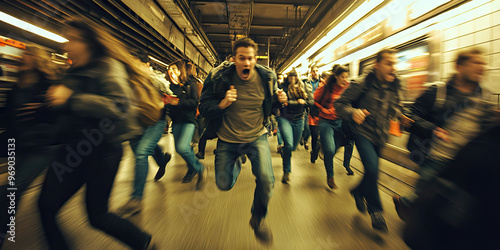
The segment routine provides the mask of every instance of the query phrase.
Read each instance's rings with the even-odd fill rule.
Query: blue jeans
[[[154,124],[146,128],[142,136],[135,138],[130,140],[130,145],[135,155],[135,167],[134,190],[131,196],[134,198],[142,199],[147,176],[149,168],[148,157],[154,154],[156,145],[161,138],[166,124],[166,119],[162,119],[155,124]]]
[[[311,137],[311,132],[309,128],[308,119],[308,115],[306,114],[303,120],[304,122],[304,126],[303,130],[302,137],[304,141],[304,144],[306,144],[309,139],[310,135]]]
[[[341,146],[345,146],[344,154],[344,159],[343,164],[346,168],[350,166],[350,160],[352,156],[354,143],[350,141],[345,145],[345,137],[342,130],[342,120],[338,119],[336,120],[332,120],[320,119],[319,125],[321,145],[322,145],[324,156],[324,163],[327,174],[327,177],[334,177],[334,157],[337,151]]]
[[[367,205],[368,211],[372,213],[374,212],[383,211],[382,205],[380,199],[377,183],[378,179],[379,169],[379,160],[381,145],[377,145],[375,144],[365,137],[355,134],[354,137],[357,149],[361,158],[364,168],[364,175],[362,181],[358,185],[358,186],[352,190],[358,193],[365,198]]]
[[[279,130],[279,126],[278,125],[277,132],[277,139],[278,145],[283,145],[283,141],[280,129]]]
[[[189,171],[201,172],[203,170],[203,166],[196,157],[194,152],[190,145],[193,136],[196,128],[196,125],[192,123],[178,123],[172,122],[172,131],[174,138],[176,152],[186,161],[187,165]]]
[[[283,164],[283,170],[286,174],[291,172],[291,152],[296,149],[302,135],[303,130],[304,126],[304,120],[291,121],[287,119],[282,117],[278,117],[278,125],[282,134],[282,138],[284,143],[282,154]]]
[[[217,150],[215,158],[215,167],[216,183],[219,189],[225,191],[229,190],[234,186],[241,169],[241,161],[239,157],[243,154],[247,155],[252,165],[252,172],[256,178],[256,186],[254,194],[254,199],[251,211],[252,215],[258,219],[266,217],[268,204],[272,195],[275,180],[272,165],[271,153],[266,134],[264,134],[255,141],[248,143],[231,143],[225,142],[219,139],[217,143]]]

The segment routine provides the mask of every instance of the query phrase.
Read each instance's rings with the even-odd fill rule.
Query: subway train
[[[496,80],[500,75],[500,21],[498,9],[500,5],[499,1],[437,1],[433,4],[429,1],[421,2],[417,1],[395,2],[371,12],[366,17],[354,24],[347,31],[336,29],[340,26],[348,24],[341,23],[325,36],[333,38],[317,51],[314,46],[326,43],[322,40],[305,52],[283,72],[289,71],[293,67],[302,72],[307,72],[307,66],[317,65],[320,71],[330,70],[335,63],[347,66],[350,70],[350,76],[354,78],[362,74],[364,69],[374,64],[376,52],[384,48],[392,48],[398,51],[397,56],[398,62],[396,66],[397,73],[405,80],[407,89],[405,105],[410,105],[430,85],[440,82],[446,82],[454,72],[454,62],[456,55],[460,49],[478,47],[484,51],[487,65],[487,72],[481,85],[491,90],[493,101],[500,105],[500,86]],[[410,155],[406,147],[409,136],[408,132],[404,132],[401,136],[390,135],[390,139],[382,153],[383,158],[415,171],[418,167],[410,158],[415,157],[414,161],[419,161],[421,156]],[[454,4],[453,8],[441,6],[431,11],[423,11],[440,5],[445,2],[449,5]],[[332,32],[339,32],[339,34],[331,35]]]

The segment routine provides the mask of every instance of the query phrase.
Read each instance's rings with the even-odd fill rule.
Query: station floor
[[[372,229],[369,215],[359,213],[356,209],[354,201],[348,191],[358,183],[362,175],[363,168],[355,150],[351,163],[356,174],[348,177],[342,165],[343,152],[337,153],[335,161],[335,179],[338,189],[331,191],[327,185],[323,162],[320,158],[314,165],[309,159],[309,153],[300,144],[292,156],[292,168],[291,181],[288,185],[281,182],[282,172],[281,158],[276,151],[276,137],[269,137],[276,182],[269,208],[267,223],[274,235],[273,244],[263,244],[257,240],[249,224],[250,212],[255,184],[250,162],[245,163],[238,179],[232,190],[223,192],[217,189],[215,182],[213,151],[216,141],[208,141],[205,159],[201,161],[209,170],[208,182],[203,191],[195,191],[196,176],[192,183],[183,184],[181,180],[187,169],[184,161],[174,150],[172,134],[165,134],[160,142],[164,150],[173,154],[173,158],[167,166],[167,172],[161,180],[153,182],[158,167],[151,157],[148,177],[146,185],[142,212],[129,218],[131,221],[153,235],[153,240],[159,249],[408,249],[401,237],[403,223],[397,216],[392,202],[391,194],[411,191],[411,184],[416,176],[414,173],[381,159],[380,193],[389,232],[382,233]],[[92,228],[88,222],[84,204],[83,188],[60,210],[59,223],[73,249],[128,249],[127,246],[105,234]],[[2,249],[47,249],[37,210],[36,203],[43,179],[39,177],[24,195],[17,214],[16,229],[16,243],[6,242]],[[110,199],[110,210],[115,211],[129,199],[133,182],[133,156],[130,147],[126,146],[124,155]]]

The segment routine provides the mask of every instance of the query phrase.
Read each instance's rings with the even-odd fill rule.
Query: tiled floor
[[[196,177],[192,183],[182,184],[181,180],[186,171],[185,163],[179,155],[175,154],[167,167],[167,174],[158,182],[152,181],[158,167],[150,158],[150,170],[145,190],[144,211],[130,219],[151,234],[159,249],[408,249],[400,237],[403,224],[397,217],[390,195],[396,181],[381,176],[381,181],[386,180],[385,188],[381,188],[381,196],[389,229],[389,233],[380,233],[372,229],[369,216],[358,212],[348,190],[360,180],[362,167],[355,154],[351,164],[357,169],[354,176],[347,176],[341,163],[342,153],[337,154],[335,162],[335,181],[339,189],[332,191],[326,186],[326,176],[322,160],[318,160],[315,164],[310,163],[308,152],[301,146],[293,153],[291,181],[288,185],[281,183],[282,171],[281,159],[276,152],[276,136],[269,139],[272,151],[273,165],[276,178],[275,186],[269,208],[267,221],[274,234],[274,241],[272,245],[264,245],[257,241],[249,225],[250,212],[255,184],[250,163],[244,164],[240,175],[233,189],[226,192],[218,190],[215,184],[213,165],[215,141],[209,141],[205,159],[201,162],[209,168],[209,181],[204,190],[195,192]],[[82,189],[81,191],[67,203],[60,212],[59,221],[68,240],[75,249],[128,249],[123,244],[105,234],[91,228],[86,218]],[[41,186],[36,184],[24,195],[16,221],[16,243],[4,243],[4,249],[47,249],[38,216],[36,201]],[[117,177],[110,201],[110,209],[114,211],[127,200],[132,188],[133,174],[133,155],[127,146],[123,161]],[[174,153],[172,134],[162,137],[161,144],[166,151]],[[394,172],[405,171],[384,161],[383,166],[389,172],[388,176],[394,176]],[[406,178],[412,181],[412,173]]]

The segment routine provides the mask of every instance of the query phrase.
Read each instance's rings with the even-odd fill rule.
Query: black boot
[[[186,174],[183,178],[182,182],[184,183],[188,183],[192,181],[195,176],[196,176],[197,172],[193,170],[188,170],[188,172]]]
[[[166,169],[166,165],[167,165],[171,158],[171,154],[165,152],[163,161],[161,165],[159,165],[159,168],[157,174],[155,176],[155,181],[157,181],[162,178],[165,173]]]

